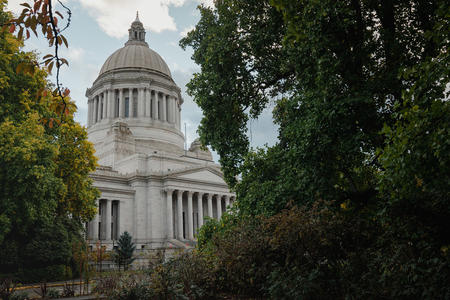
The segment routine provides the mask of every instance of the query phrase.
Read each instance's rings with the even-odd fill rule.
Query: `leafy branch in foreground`
[[[66,38],[62,33],[70,26],[71,20],[71,10],[59,0],[57,1],[62,7],[67,15],[67,21],[63,26],[59,26],[64,18],[64,14],[55,9],[52,0],[33,0],[32,4],[26,2],[21,4],[23,10],[17,18],[12,18],[1,25],[5,31],[6,28],[11,33],[16,33],[17,38],[22,41],[30,38],[32,32],[37,37],[39,36],[38,32],[41,31],[44,38],[48,40],[49,46],[54,48],[53,54],[48,54],[43,57],[43,62],[39,64],[33,61],[23,62],[17,65],[16,72],[33,73],[37,67],[41,64],[45,65],[50,75],[55,67],[56,69],[56,88],[52,91],[47,91],[43,90],[37,95],[45,97],[49,92],[60,99],[60,103],[54,106],[55,112],[62,117],[58,119],[45,120],[51,127],[55,123],[60,125],[63,115],[69,115],[69,97],[70,91],[68,88],[64,88],[60,82],[60,69],[64,64],[69,65],[68,61],[59,55],[60,46],[64,45],[68,48],[68,42]]]

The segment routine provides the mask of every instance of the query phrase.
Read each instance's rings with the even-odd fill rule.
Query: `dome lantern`
[[[144,27],[142,23],[139,19],[138,13],[137,11],[135,21],[133,21],[129,30],[129,39],[125,44],[125,46],[133,44],[136,45],[144,45],[148,46],[148,45],[145,41],[145,35],[146,33]]]

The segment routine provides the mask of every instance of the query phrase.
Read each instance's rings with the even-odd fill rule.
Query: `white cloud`
[[[136,11],[139,11],[139,17],[146,29],[155,32],[160,32],[166,30],[176,31],[177,27],[173,17],[169,15],[169,6],[179,7],[190,1],[195,1],[208,7],[214,7],[214,0],[129,0],[125,2],[121,0],[70,0],[69,2],[79,2],[97,22],[100,27],[107,35],[118,38],[126,36],[131,22],[135,17]],[[27,0],[9,0],[7,8],[17,14],[21,12],[23,8],[19,5]],[[180,33],[185,35],[191,28],[186,28]],[[68,2],[67,0],[62,2]]]
[[[148,30],[155,32],[160,32],[164,30],[177,30],[175,21],[169,14],[169,6],[182,6],[187,0],[129,0],[125,2],[121,0],[77,0],[89,13],[97,22],[103,31],[110,36],[118,38],[126,36],[131,22],[135,17],[136,11],[139,11],[139,17],[141,21]]]
[[[214,6],[214,4],[215,0],[197,0],[197,2],[199,2],[201,4],[205,5],[206,7],[213,8]]]
[[[190,26],[189,26],[185,28],[180,32],[180,36],[182,37],[186,37],[188,33],[189,32],[194,29],[194,26],[192,25]]]
[[[63,54],[64,57],[69,60],[69,64],[71,62],[82,62],[83,59],[85,54],[85,50],[81,48],[77,47],[69,47]]]
[[[17,15],[18,14],[22,11],[24,7],[19,4],[26,2],[22,0],[9,0],[8,2],[7,9],[11,11],[15,14]]]
[[[22,10],[25,8],[19,4],[26,3],[32,4],[32,0],[8,0],[8,2],[7,9],[11,11],[16,15],[17,15],[22,12]],[[69,0],[61,0],[62,3],[65,3]]]

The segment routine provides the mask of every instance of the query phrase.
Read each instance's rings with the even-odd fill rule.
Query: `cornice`
[[[135,190],[131,189],[130,190],[114,188],[98,186],[95,186],[102,192],[108,192],[116,194],[133,195],[135,194]]]

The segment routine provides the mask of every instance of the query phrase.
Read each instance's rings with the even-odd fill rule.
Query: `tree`
[[[93,217],[95,213],[95,200],[98,196],[98,192],[92,185],[92,181],[87,175],[95,169],[96,161],[93,145],[87,141],[87,131],[72,119],[77,107],[70,98],[66,98],[67,113],[60,115],[55,108],[59,102],[58,96],[48,91],[52,85],[46,80],[47,72],[37,67],[35,54],[20,51],[22,43],[2,27],[0,34],[0,163],[0,261],[1,273],[23,277],[24,271],[32,271],[36,264],[49,266],[69,264],[71,241],[80,237],[82,223]],[[0,5],[0,24],[10,19],[10,15],[4,12],[4,1]],[[30,65],[32,70],[19,69],[20,64]],[[61,244],[53,244],[58,237],[61,237]],[[44,241],[36,241],[35,236],[41,236]],[[41,247],[41,243],[49,243],[49,247],[45,246]],[[66,245],[70,251],[61,251]]]
[[[214,8],[200,7],[201,19],[194,29],[179,42],[182,47],[192,47],[194,51],[192,58],[201,67],[188,84],[188,91],[204,112],[199,132],[201,140],[219,153],[226,179],[237,192],[237,209],[240,218],[262,215],[278,217],[288,203],[308,209],[322,199],[330,201],[331,222],[344,210],[343,227],[370,228],[355,232],[355,239],[365,241],[351,257],[335,258],[332,250],[327,250],[322,258],[313,259],[312,263],[330,267],[331,278],[341,278],[339,272],[345,271],[350,293],[341,297],[374,298],[449,298],[450,292],[445,283],[450,280],[449,231],[447,223],[450,217],[449,120],[449,7],[445,1],[390,1],[356,0],[341,1],[281,0],[252,1],[216,0]],[[255,150],[249,148],[246,135],[248,119],[256,117],[270,103],[274,103],[273,118],[279,127],[278,142],[273,146]],[[315,287],[324,283],[314,280],[317,273],[304,271],[300,279],[309,278]],[[337,231],[335,238],[337,248],[348,246]],[[295,279],[296,271],[288,268],[280,274]],[[220,233],[229,227],[215,233],[209,233],[209,240],[220,239]]]
[[[3,30],[7,30],[11,33],[17,32],[17,37],[20,41],[30,38],[32,32],[38,38],[38,32],[42,31],[43,36],[48,40],[49,44],[54,50],[54,54],[48,54],[43,57],[43,63],[50,75],[54,66],[56,67],[56,88],[50,93],[59,100],[53,103],[52,108],[59,116],[68,115],[70,111],[68,107],[71,103],[69,98],[70,90],[61,86],[59,74],[61,68],[65,63],[68,67],[68,61],[59,56],[59,47],[63,44],[68,48],[68,41],[62,33],[70,26],[71,20],[71,10],[60,1],[46,0],[33,0],[32,4],[25,2],[20,5],[24,8],[20,15],[14,19],[11,14],[7,19],[2,18],[0,24]],[[21,70],[26,72],[33,73],[36,68],[40,66],[36,61],[25,61],[18,64],[17,71]],[[59,11],[55,9],[55,2],[59,3],[67,15],[66,23],[63,25],[61,21],[65,16]],[[59,124],[62,121],[58,118],[43,119],[43,121],[54,122]],[[3,7],[7,0],[1,0],[0,5]]]
[[[124,266],[124,269],[127,270],[129,265],[136,259],[134,257],[133,259],[133,254],[136,248],[135,244],[132,241],[132,236],[126,231],[120,235],[117,246],[118,247],[114,249],[115,253],[114,258],[115,262],[119,265],[119,271],[121,266]]]
[[[215,2],[215,8],[200,7],[201,18],[198,24],[179,44],[184,48],[191,46],[194,51],[192,58],[202,68],[188,83],[188,92],[202,109],[204,115],[199,130],[201,141],[217,151],[227,180],[236,190],[241,210],[254,214],[279,212],[290,199],[299,204],[311,203],[319,199],[337,200],[338,204],[347,201],[357,203],[375,201],[377,173],[381,166],[376,149],[382,149],[390,142],[380,132],[385,124],[391,127],[396,121],[395,113],[403,102],[402,93],[412,87],[421,75],[401,77],[403,71],[435,58],[443,46],[431,37],[434,26],[446,20],[442,11],[445,1],[402,1],[394,2],[362,1],[245,1],[223,0]],[[279,141],[275,146],[250,152],[246,135],[248,119],[257,117],[269,103],[274,103],[274,122],[279,125]],[[240,183],[235,180],[238,175],[242,175]],[[429,82],[429,89],[437,82]]]

